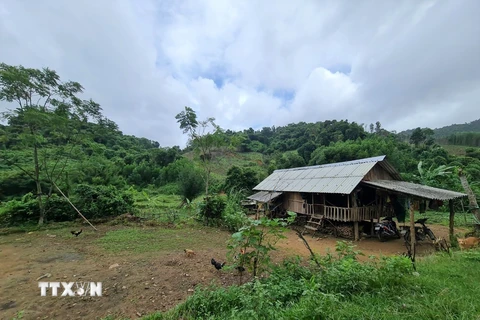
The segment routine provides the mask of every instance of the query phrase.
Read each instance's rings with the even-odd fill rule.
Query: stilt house
[[[315,228],[315,222],[325,219],[335,222],[352,222],[356,240],[359,236],[358,223],[364,221],[377,221],[382,217],[399,215],[401,210],[396,210],[396,201],[399,196],[422,201],[429,200],[432,207],[446,200],[450,200],[466,196],[466,194],[417,184],[403,181],[398,171],[382,156],[369,158],[344,162],[288,169],[276,170],[252,190],[260,191],[248,198],[259,202],[272,203],[271,207],[281,208],[307,217],[307,221],[312,222],[311,229]]]

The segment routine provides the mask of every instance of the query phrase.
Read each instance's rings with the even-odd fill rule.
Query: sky
[[[117,123],[123,132],[158,141],[162,146],[185,145],[186,139],[174,117],[187,106],[193,108],[201,120],[212,116],[222,128],[234,130],[279,126],[302,121],[312,122],[336,119],[368,124],[379,121],[385,129],[398,131],[418,127],[436,128],[455,123],[466,123],[480,118],[480,0],[364,0],[360,1],[324,0],[248,0],[101,0],[68,1],[62,0],[0,0],[0,62],[34,68],[48,67],[57,71],[63,80],[73,80],[81,83],[85,89],[83,96],[101,104],[105,116]],[[12,107],[2,103],[0,108]]]

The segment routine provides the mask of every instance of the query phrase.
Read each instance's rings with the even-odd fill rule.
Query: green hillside
[[[216,193],[222,191],[243,190],[247,193],[273,170],[345,161],[374,156],[383,155],[397,168],[405,179],[454,190],[463,191],[456,175],[433,175],[438,166],[462,167],[471,181],[480,181],[480,154],[476,148],[442,147],[430,139],[430,130],[421,130],[412,145],[402,135],[389,132],[378,122],[367,132],[362,125],[344,120],[331,120],[308,123],[304,122],[236,132],[216,126],[213,119],[199,121],[194,110],[187,108],[174,119],[190,138],[191,143],[183,151],[180,147],[163,148],[158,142],[123,134],[115,123],[103,116],[99,105],[90,100],[81,100],[77,97],[83,90],[80,84],[73,82],[62,82],[55,72],[48,69],[38,70],[0,64],[0,100],[11,103],[15,109],[5,115],[6,125],[0,126],[0,225],[36,220],[55,221],[72,219],[75,213],[65,214],[70,205],[62,198],[57,186],[90,216],[113,215],[134,211],[134,198],[145,190],[158,194],[177,195],[184,199],[192,199],[206,192]],[[195,133],[199,126],[211,126],[216,129],[205,135]],[[416,168],[422,160],[424,171],[421,176]],[[32,94],[40,95],[40,100],[31,98]],[[480,195],[477,185],[472,184],[475,192]]]

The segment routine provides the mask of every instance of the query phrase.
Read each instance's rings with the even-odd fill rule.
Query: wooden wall
[[[283,205],[286,210],[291,211],[298,213],[304,213],[305,210],[303,205],[304,201],[300,194],[301,193],[295,192],[297,193],[288,192],[283,194],[284,199],[283,197]]]
[[[364,180],[371,180],[369,181],[376,180],[394,180],[394,178],[384,169],[377,163],[367,174],[363,179]]]

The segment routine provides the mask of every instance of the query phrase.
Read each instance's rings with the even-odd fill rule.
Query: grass
[[[135,203],[135,207],[137,210],[137,215],[141,217],[152,219],[161,222],[174,222],[190,217],[192,212],[181,208],[182,201],[180,196],[174,195],[159,194],[151,191],[144,191],[142,192],[136,192],[134,196]]]
[[[265,156],[261,153],[255,152],[228,152],[224,154],[217,157],[212,160],[212,172],[216,175],[221,177],[225,177],[228,171],[232,166],[236,166],[240,167],[249,166],[258,169],[266,175],[267,170],[265,165],[263,161]],[[192,160],[194,157],[192,152],[189,152],[184,155],[188,158]]]
[[[21,233],[36,232],[40,231],[61,230],[77,226],[74,222],[69,221],[67,222],[62,222],[48,223],[41,226],[34,222],[10,227],[0,228],[0,235],[5,235],[10,234]]]
[[[426,225],[436,224],[445,226],[449,226],[449,212],[433,211],[428,211],[422,214],[417,211],[415,213],[415,219],[428,218]],[[468,228],[473,226],[474,221],[474,217],[472,213],[462,212],[462,213],[456,211],[454,219],[455,227],[466,227]],[[409,217],[407,214],[405,224],[409,224]],[[401,226],[404,223],[400,223]]]
[[[469,146],[454,145],[442,144],[440,145],[450,154],[458,156],[465,156],[466,154],[466,148],[469,148]]]
[[[225,247],[225,242],[229,236],[225,233],[221,232],[214,228],[200,227],[193,228],[185,227],[180,227],[168,229],[161,227],[159,228],[133,228],[110,231],[103,237],[98,239],[98,243],[106,250],[112,253],[117,254],[143,253],[150,252],[162,252],[181,251],[186,248],[205,249],[213,247]]]

